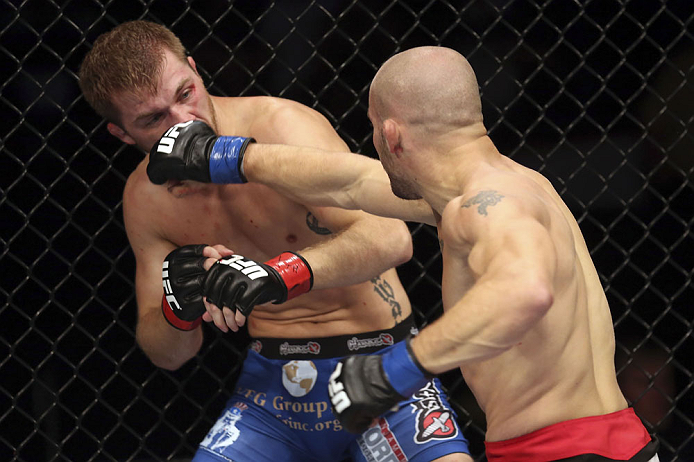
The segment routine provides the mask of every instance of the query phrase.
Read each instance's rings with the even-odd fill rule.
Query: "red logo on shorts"
[[[421,426],[420,428],[422,440],[427,440],[433,438],[446,438],[451,436],[456,432],[456,428],[451,418],[451,413],[442,409],[442,410],[433,411],[426,415],[424,417],[421,421]]]
[[[256,352],[256,353],[260,353],[262,349],[262,343],[258,340],[254,340],[250,345],[250,349]]]
[[[423,444],[433,439],[442,440],[456,437],[458,433],[458,428],[454,420],[453,412],[443,404],[440,393],[433,380],[423,387],[412,396],[416,399],[410,404],[416,411],[416,429],[414,437],[414,443]]]

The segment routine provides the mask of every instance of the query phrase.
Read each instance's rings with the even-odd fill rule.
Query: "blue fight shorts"
[[[437,379],[433,380],[407,400],[400,402],[396,411],[390,411],[379,419],[377,423],[360,435],[347,432],[332,413],[328,391],[329,378],[341,357],[354,354],[370,354],[384,351],[416,330],[411,317],[391,329],[337,337],[306,339],[255,339],[251,344],[236,389],[219,418],[201,443],[193,461],[273,462],[342,461],[346,459],[363,462],[396,462],[403,461],[428,462],[451,453],[469,453],[468,445],[455,420],[455,413],[450,407]]]

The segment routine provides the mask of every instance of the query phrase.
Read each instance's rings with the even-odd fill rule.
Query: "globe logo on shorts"
[[[291,395],[295,397],[302,397],[309,393],[312,389],[316,382],[317,376],[317,371],[316,367],[312,361],[304,360],[293,360],[283,365],[282,382],[284,386]]]

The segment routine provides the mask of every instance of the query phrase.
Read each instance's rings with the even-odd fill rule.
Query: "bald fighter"
[[[380,68],[370,88],[368,116],[374,127],[373,141],[382,163],[356,154],[324,152],[305,148],[253,144],[224,168],[242,171],[249,182],[261,182],[290,197],[310,203],[360,209],[386,216],[405,216],[393,206],[393,196],[411,201],[413,211],[421,198],[428,203],[436,218],[443,258],[442,294],[445,312],[442,317],[384,354],[351,357],[338,363],[329,386],[334,408],[346,428],[359,432],[381,413],[434,375],[459,367],[487,417],[486,450],[489,461],[657,461],[657,440],[651,437],[624,397],[617,384],[614,362],[615,342],[610,310],[598,275],[575,218],[546,178],[500,154],[484,127],[476,75],[466,59],[452,49],[422,46],[395,55]],[[183,177],[189,159],[152,156],[149,169]],[[192,157],[207,164],[209,156],[200,151]]]

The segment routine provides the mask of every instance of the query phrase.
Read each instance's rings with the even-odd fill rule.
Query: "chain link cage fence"
[[[127,176],[142,159],[141,153],[116,141],[80,95],[76,74],[83,57],[98,35],[125,21],[144,18],[165,24],[181,37],[214,95],[271,95],[297,100],[325,114],[352,150],[374,156],[366,114],[368,85],[377,68],[394,53],[418,45],[450,46],[468,57],[478,75],[487,127],[502,152],[549,177],[579,220],[610,301],[617,340],[616,364],[623,391],[649,429],[660,434],[662,461],[694,461],[692,299],[694,188],[693,108],[694,4],[691,0],[378,0],[206,1],[156,0],[0,0],[0,131],[2,135],[0,219],[0,460],[118,461],[188,460],[214,421],[234,384],[246,338],[209,332],[201,353],[175,373],[156,369],[135,345],[134,260],[123,229],[121,196]],[[440,315],[441,262],[434,228],[412,225],[416,256],[399,269],[421,326]],[[484,418],[457,371],[442,376],[476,460],[483,461]]]

